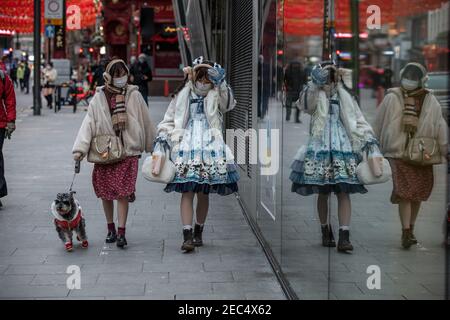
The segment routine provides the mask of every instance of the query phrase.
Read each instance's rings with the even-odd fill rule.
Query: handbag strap
[[[98,153],[102,153],[106,151],[107,150],[104,150],[100,151],[98,146],[98,137],[96,137],[97,139],[95,139],[95,148]],[[112,144],[111,143],[110,136],[109,139],[108,144],[106,147],[106,149],[108,149],[111,147],[109,146],[108,145]]]
[[[172,161],[170,149],[171,149],[169,144],[166,139],[159,137],[157,137],[154,142],[153,145],[153,147],[154,149],[157,144],[161,144],[160,145],[164,151],[166,155],[166,157],[168,153],[168,158]]]
[[[126,147],[125,146],[123,138],[123,132],[121,129],[119,133],[119,138],[121,142],[122,146],[122,147]]]

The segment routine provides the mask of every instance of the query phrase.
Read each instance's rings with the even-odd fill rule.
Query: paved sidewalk
[[[90,246],[86,251],[77,244],[71,254],[66,252],[54,229],[49,208],[56,194],[67,189],[71,181],[73,170],[71,151],[73,140],[87,108],[83,107],[74,115],[70,107],[66,107],[58,114],[44,108],[42,117],[32,117],[31,95],[26,96],[19,93],[17,129],[11,141],[5,141],[4,149],[6,172],[10,195],[3,199],[4,207],[0,212],[0,298],[57,299],[284,299],[282,291],[257,241],[246,222],[234,196],[222,197],[215,195],[211,197],[210,215],[205,228],[205,246],[190,254],[181,254],[181,226],[179,218],[179,194],[167,194],[162,191],[163,185],[147,182],[139,174],[137,186],[137,200],[130,207],[127,231],[128,247],[124,250],[105,244],[106,226],[100,201],[95,197],[91,183],[92,166],[84,161],[74,187],[85,213]],[[81,269],[81,290],[70,290],[66,288],[67,270],[68,265],[78,265]],[[156,123],[161,119],[167,103],[166,99],[157,97],[150,100],[152,117]]]

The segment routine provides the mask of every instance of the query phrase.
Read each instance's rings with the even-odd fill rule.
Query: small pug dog
[[[87,248],[88,246],[85,221],[80,205],[74,196],[74,190],[67,193],[58,193],[56,198],[51,205],[51,211],[54,218],[54,223],[59,237],[65,245],[66,251],[71,252],[73,249],[72,237],[73,231],[77,234],[77,240],[82,242],[81,243],[82,248]]]

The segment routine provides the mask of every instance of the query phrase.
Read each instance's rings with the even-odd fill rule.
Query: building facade
[[[175,25],[175,19],[171,0],[104,0],[103,5],[103,19],[102,23],[106,46],[106,53],[110,56],[117,56],[129,62],[132,56],[137,57],[141,52],[148,55],[153,74],[153,80],[150,86],[150,95],[163,95],[166,87],[171,91],[177,86],[182,77],[180,69],[181,59]]]
[[[297,122],[292,96],[299,93],[289,92],[286,74],[291,64],[299,62],[306,77],[313,65],[322,59],[324,1],[262,0],[173,0],[182,65],[189,65],[194,58],[201,55],[208,59],[217,61],[227,69],[227,80],[233,88],[237,105],[226,117],[227,129],[239,129],[237,135],[244,143],[227,142],[237,154],[244,155],[246,161],[239,164],[241,178],[238,199],[247,218],[282,284],[287,297],[305,299],[340,299],[360,297],[370,298],[382,296],[391,299],[414,298],[421,294],[434,299],[446,298],[446,251],[443,245],[442,223],[446,215],[446,169],[443,165],[435,168],[435,184],[431,200],[427,204],[420,225],[423,242],[414,252],[406,252],[399,249],[400,229],[396,207],[389,202],[392,184],[378,185],[370,189],[367,195],[352,196],[352,240],[356,249],[352,255],[338,254],[335,248],[323,248],[320,241],[320,225],[316,211],[316,196],[303,197],[291,191],[290,166],[298,149],[308,142],[310,119],[308,115],[300,115]],[[445,10],[448,1],[415,1],[406,4],[401,1],[359,1],[359,7],[350,7],[349,1],[335,0],[336,46],[342,46],[335,52],[338,65],[354,67],[358,56],[358,73],[353,83],[361,89],[359,96],[362,110],[369,122],[374,120],[377,104],[372,87],[374,70],[393,70],[392,85],[396,85],[400,68],[410,61],[419,61],[432,70],[448,73],[446,63],[427,51],[431,47],[448,48],[448,17],[439,10]],[[369,17],[367,7],[373,3],[381,9],[381,27],[373,31],[365,24]],[[328,205],[329,216],[337,234],[337,200],[331,196]],[[382,285],[381,289],[375,289],[369,285],[371,270],[379,272]],[[355,34],[360,34],[358,52],[344,42],[347,37],[351,42]],[[352,10],[356,10],[360,22],[352,25]],[[439,24],[431,18],[439,14]],[[412,286],[426,290],[411,291]],[[439,66],[433,64],[436,58],[440,61]],[[257,160],[252,151],[257,150]]]

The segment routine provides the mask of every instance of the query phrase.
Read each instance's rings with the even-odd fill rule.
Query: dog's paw
[[[65,247],[66,251],[71,252],[73,249],[73,244],[71,242],[67,242],[66,244],[65,242]]]
[[[82,248],[88,248],[88,244],[89,245],[87,240],[82,241],[82,245],[81,243]]]

